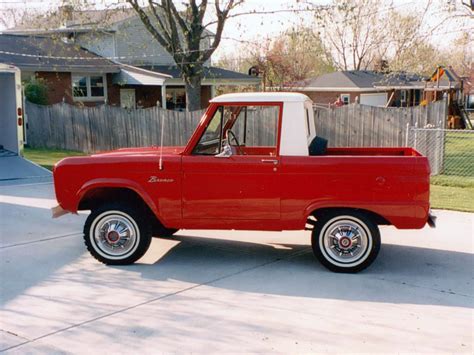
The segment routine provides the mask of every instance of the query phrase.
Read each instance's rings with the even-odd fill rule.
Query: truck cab
[[[389,224],[401,229],[422,228],[429,220],[429,165],[427,159],[411,148],[330,148],[326,139],[317,135],[311,101],[306,95],[295,93],[246,93],[222,95],[213,99],[186,147],[170,147],[130,148],[83,157],[67,158],[58,163],[54,170],[55,188],[59,205],[55,210],[55,215],[82,210],[92,210],[84,228],[85,243],[92,255],[105,264],[129,264],[139,259],[147,250],[152,236],[170,235],[181,229],[224,229],[277,231],[311,229],[311,241],[315,255],[330,270],[341,272],[357,272],[367,267],[375,260],[381,245],[378,224]]]

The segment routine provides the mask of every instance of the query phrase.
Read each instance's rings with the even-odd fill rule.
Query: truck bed
[[[354,148],[345,147],[341,148],[328,148],[325,155],[346,156],[421,156],[421,154],[415,150],[411,148],[407,147],[394,147],[396,148],[388,147],[381,148],[377,147],[370,147]]]

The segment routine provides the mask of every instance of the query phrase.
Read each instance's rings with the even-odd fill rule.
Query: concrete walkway
[[[473,278],[474,262],[473,251],[474,219],[473,214],[437,211],[439,228],[416,231],[399,231],[391,227],[382,228],[383,246],[378,259],[371,268],[357,275],[334,274],[325,270],[311,255],[308,232],[271,233],[215,231],[183,231],[168,239],[154,239],[151,249],[137,265],[123,267],[108,267],[98,263],[86,253],[80,234],[86,215],[66,216],[57,220],[51,220],[49,208],[55,204],[52,184],[0,187],[0,348],[7,353],[85,353],[230,352],[352,352],[374,352],[473,353]]]

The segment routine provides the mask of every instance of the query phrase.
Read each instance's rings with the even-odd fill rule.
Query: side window
[[[240,106],[232,108],[234,117],[234,121],[230,128],[237,138],[241,147],[240,152],[247,155],[276,155],[278,135],[278,127],[280,111],[280,106],[266,105],[254,105],[250,106]],[[231,140],[231,145],[236,145],[235,140]]]
[[[222,144],[221,144],[223,133],[223,125],[224,107],[220,106],[215,112],[214,115],[208,124],[200,140],[194,149],[193,154],[200,155],[215,155],[220,153]]]
[[[192,153],[196,155],[214,155],[218,154],[222,151],[223,141],[228,136],[233,153],[239,155],[276,155],[277,150],[278,126],[280,111],[280,105],[254,105],[250,106],[221,106],[217,109]]]

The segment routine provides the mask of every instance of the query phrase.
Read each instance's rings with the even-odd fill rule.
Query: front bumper
[[[430,211],[429,212],[427,222],[430,227],[432,228],[436,228],[436,221],[437,217]]]
[[[52,218],[58,218],[64,215],[69,213],[69,212],[65,210],[59,205],[57,206],[56,206],[51,209],[52,213]]]

